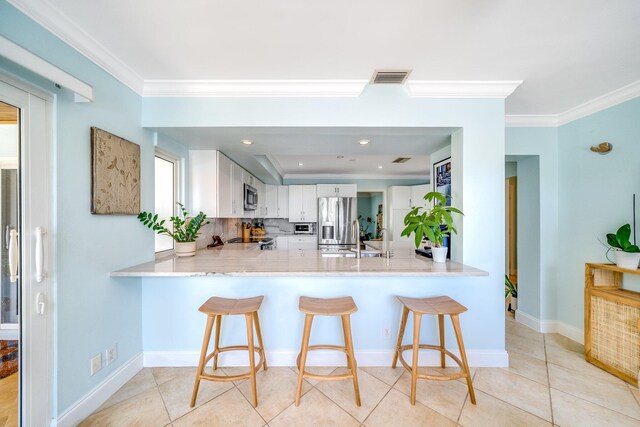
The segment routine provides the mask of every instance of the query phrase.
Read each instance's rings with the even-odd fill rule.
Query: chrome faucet
[[[359,259],[361,258],[361,252],[359,235],[360,225],[358,219],[356,219],[352,222],[353,226],[352,236],[356,243],[356,248],[355,252],[356,254],[356,258]]]
[[[388,247],[387,234],[387,230],[386,228],[382,228],[381,230],[382,244],[381,252],[386,258],[390,258],[390,251]]]

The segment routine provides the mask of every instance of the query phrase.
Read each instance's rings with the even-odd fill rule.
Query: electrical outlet
[[[384,339],[388,339],[387,340],[391,339],[391,330],[389,326],[385,326],[383,329],[383,333]]]
[[[114,344],[105,350],[105,354],[106,366],[110,365],[116,360],[118,356],[117,351],[117,344]]]
[[[102,369],[102,356],[100,353],[90,359],[90,372],[91,376],[95,375],[96,373]]]

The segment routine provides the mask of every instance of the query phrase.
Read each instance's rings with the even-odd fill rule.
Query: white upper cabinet
[[[288,206],[289,222],[317,222],[317,200],[316,185],[289,185],[289,201]]]
[[[265,218],[278,218],[278,185],[271,185],[267,184],[265,187]]]
[[[411,201],[412,195],[410,186],[393,186],[389,188],[388,197],[389,207],[394,210],[399,209],[411,209]]]
[[[199,150],[189,152],[191,200],[190,212],[197,213],[201,211],[211,217],[216,217],[218,214],[217,197],[217,189],[219,182],[218,170],[216,159],[216,151],[208,150]],[[230,179],[229,182],[229,192],[230,190]]]
[[[220,152],[217,153],[218,177],[218,185],[217,189],[218,211],[215,216],[220,217],[232,217],[234,213],[233,206],[232,184],[233,176],[233,167],[234,163]],[[212,194],[212,199],[215,200],[216,196]]]
[[[232,195],[231,199],[232,211],[232,217],[238,218],[245,217],[244,206],[244,170],[240,166],[233,162],[232,163],[232,183],[231,187]]]
[[[414,207],[423,207],[423,208],[427,207],[429,203],[424,197],[431,189],[431,184],[424,184],[420,185],[411,186],[411,206]]]
[[[289,218],[289,186],[278,186],[278,193],[277,214],[277,218],[281,218],[284,219]]]
[[[357,197],[357,184],[317,184],[317,198],[326,197]]]
[[[256,178],[255,181],[255,187],[257,191],[258,197],[257,209],[255,212],[255,218],[267,218],[266,211],[266,185],[261,181]]]

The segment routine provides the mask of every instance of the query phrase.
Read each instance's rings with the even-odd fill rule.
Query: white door
[[[284,219],[289,218],[289,186],[278,186],[278,209],[277,218],[280,218]]]
[[[2,279],[3,305],[7,297],[7,319],[16,323],[19,331],[17,348],[19,373],[15,374],[18,378],[19,408],[15,408],[15,418],[20,417],[22,426],[45,426],[51,423],[51,404],[53,347],[51,326],[52,322],[52,259],[51,194],[50,157],[51,135],[51,101],[46,95],[29,93],[18,83],[0,75],[0,106],[9,111],[16,110],[16,138],[12,141],[10,137],[0,136],[1,152],[13,151],[16,168],[14,173],[17,180],[11,178],[12,173],[5,173],[1,187],[4,192],[0,197],[3,212],[14,212],[4,216],[4,229],[2,233],[2,246],[7,256],[7,262],[0,265]]]
[[[411,209],[411,186],[391,186],[390,189],[389,199],[390,201],[390,209]]]

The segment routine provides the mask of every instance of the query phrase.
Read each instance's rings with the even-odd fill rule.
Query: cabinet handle
[[[9,248],[8,255],[8,260],[10,276],[10,282],[15,283],[18,278],[18,265],[19,261],[18,242],[18,233],[14,228],[10,232]]]

